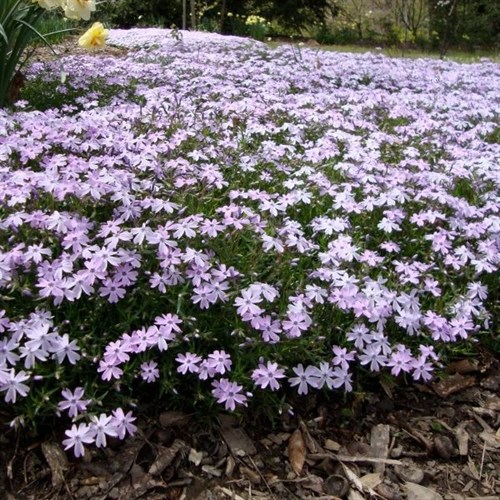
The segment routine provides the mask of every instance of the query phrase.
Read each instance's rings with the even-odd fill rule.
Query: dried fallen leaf
[[[481,477],[477,468],[474,462],[471,457],[468,457],[468,463],[467,463],[469,471],[472,477],[473,477],[478,481],[482,480],[481,479]]]
[[[288,456],[293,472],[299,477],[301,473],[305,462],[306,448],[304,440],[300,429],[297,429],[291,436],[289,440],[288,447]]]
[[[500,397],[495,395],[486,399],[483,405],[484,407],[485,408],[496,412],[500,411]]]
[[[209,475],[217,477],[221,477],[223,473],[223,471],[213,466],[209,465],[203,465],[201,470]]]

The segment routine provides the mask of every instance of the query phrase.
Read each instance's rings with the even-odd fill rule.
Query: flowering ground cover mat
[[[449,396],[438,384],[451,360],[476,357],[478,344],[497,352],[500,225],[499,206],[500,162],[500,65],[487,61],[471,64],[423,59],[391,59],[378,54],[341,54],[285,45],[272,50],[261,43],[235,37],[154,29],[110,30],[109,44],[126,49],[118,54],[73,55],[30,65],[20,102],[0,112],[0,393],[3,424],[14,429],[53,428],[71,460],[106,451],[108,445],[145,431],[137,419],[145,408],[158,412],[173,410],[215,419],[221,411],[268,421],[295,418],[313,397],[340,410],[379,381],[388,393],[398,384],[432,384],[443,397]],[[488,447],[495,450],[495,423],[485,425]],[[480,361],[494,371],[496,365],[487,355]],[[477,379],[456,386],[477,386]],[[305,466],[291,465],[298,476]]]

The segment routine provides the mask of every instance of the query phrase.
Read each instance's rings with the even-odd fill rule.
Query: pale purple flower
[[[110,279],[106,279],[103,283],[103,287],[102,285],[99,290],[100,297],[107,298],[109,303],[116,303],[125,296],[126,290],[120,282],[116,282]]]
[[[101,413],[99,417],[95,416],[95,415],[91,417],[90,430],[95,441],[96,447],[106,447],[107,443],[106,436],[115,437],[118,435],[117,430],[114,424],[114,420],[112,416]]]
[[[71,429],[65,431],[67,439],[63,440],[64,449],[67,450],[74,447],[73,451],[76,458],[84,455],[85,451],[84,444],[90,444],[94,442],[94,433],[88,425],[83,423],[78,424],[80,425],[73,424]]]
[[[87,406],[91,403],[91,399],[82,399],[84,395],[85,391],[82,387],[76,387],[73,393],[68,389],[64,389],[61,393],[65,399],[59,402],[57,406],[60,411],[68,411],[68,415],[73,418],[77,416],[78,414],[87,411]]]
[[[249,316],[251,317],[260,315],[265,311],[255,304],[262,302],[261,296],[250,289],[246,289],[241,292],[241,297],[237,297],[235,300],[235,304],[237,307],[237,313],[241,316]]]
[[[110,381],[112,378],[116,379],[120,379],[124,371],[115,364],[115,363],[104,360],[100,360],[97,371],[102,374],[101,378],[106,381]]]
[[[134,435],[138,428],[132,423],[137,419],[133,416],[130,410],[126,415],[121,407],[116,409],[112,411],[113,418],[112,419],[112,424],[116,430],[119,439],[124,439],[127,434]]]
[[[315,388],[317,383],[317,374],[316,370],[314,366],[308,366],[305,370],[301,362],[300,364],[292,368],[294,372],[297,376],[288,378],[288,383],[289,381],[291,387],[298,386],[298,395],[307,395],[308,393],[309,386]]]
[[[409,349],[404,346],[400,344],[401,345],[396,346],[396,350],[390,355],[388,360],[385,366],[391,367],[391,374],[395,376],[399,375],[401,371],[407,373],[411,371],[413,367],[413,362],[414,360]]]
[[[335,377],[335,373],[331,366],[329,362],[321,362],[319,368],[313,366],[314,387],[318,389],[322,389],[326,385],[331,390],[334,386],[335,380],[331,377]]]
[[[334,388],[339,388],[344,386],[346,392],[352,392],[353,388],[352,383],[352,375],[349,371],[344,369],[340,367],[336,367],[333,372],[333,379],[332,384]]]
[[[6,366],[7,363],[13,366],[15,366],[18,360],[20,359],[18,354],[15,353],[15,351],[19,346],[19,344],[14,337],[10,338],[5,338],[0,340],[0,366]]]
[[[363,350],[361,355],[357,355],[361,365],[365,365],[369,364],[370,369],[372,372],[376,372],[380,371],[380,368],[386,365],[387,357],[382,353],[382,349],[380,345],[372,345],[374,344],[366,346]]]
[[[267,361],[267,364],[260,363],[257,369],[253,370],[252,375],[252,379],[256,385],[263,389],[269,386],[272,391],[278,390],[280,386],[278,379],[285,378],[285,373],[284,369],[279,368],[277,363]]]
[[[158,369],[158,365],[154,360],[149,362],[145,362],[140,365],[141,371],[141,376],[144,381],[151,383],[155,381],[159,378],[160,374]]]
[[[284,331],[289,338],[299,337],[304,332],[308,330],[312,323],[310,316],[304,311],[302,312],[288,312],[287,319],[282,321],[282,327]]]
[[[179,364],[179,365],[176,371],[184,375],[188,373],[198,373],[199,369],[199,365],[198,364],[202,361],[201,357],[195,354],[190,352],[186,352],[185,354],[177,354],[176,360]]]
[[[354,361],[356,353],[355,351],[350,351],[348,352],[346,348],[343,348],[339,346],[333,346],[332,350],[334,354],[332,361],[333,365],[340,365],[341,369],[348,370],[350,362]]]
[[[73,365],[77,363],[81,356],[78,352],[80,349],[76,340],[69,341],[69,334],[65,334],[61,337],[59,337],[59,341],[55,352],[53,356],[56,357],[59,364],[62,364],[65,358],[67,358],[68,362]]]
[[[225,409],[229,411],[233,411],[236,409],[236,405],[247,405],[247,396],[241,393],[243,387],[224,378],[219,380],[214,380],[212,383],[212,393],[219,404],[225,403]]]
[[[431,363],[427,361],[427,356],[422,355],[415,359],[414,358],[412,365],[413,371],[412,375],[414,380],[417,381],[421,379],[426,382],[430,381],[433,377],[432,373],[433,371],[433,367]]]
[[[18,393],[22,397],[26,397],[30,389],[29,386],[23,383],[24,382],[30,379],[30,377],[27,373],[22,370],[16,373],[12,367],[7,373],[4,378],[2,383],[0,383],[0,392],[6,392],[5,397],[5,402],[10,403],[8,402],[16,403]]]
[[[232,364],[231,357],[224,351],[215,350],[214,352],[208,355],[206,362],[209,370],[213,370],[215,373],[224,374],[231,369]]]
[[[197,304],[201,309],[207,309],[213,304],[217,301],[217,295],[214,288],[211,284],[207,283],[208,284],[201,285],[193,289],[193,295],[191,296],[191,300],[193,304]]]

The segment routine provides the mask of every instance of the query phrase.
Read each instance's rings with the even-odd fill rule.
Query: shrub
[[[103,3],[100,9],[103,17],[110,26],[121,28],[129,28],[137,26],[160,26],[169,27],[172,25],[181,26],[182,22],[182,5],[180,1],[145,0],[138,2],[135,0],[110,0]]]

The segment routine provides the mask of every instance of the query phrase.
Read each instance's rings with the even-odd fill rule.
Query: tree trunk
[[[190,0],[190,8],[191,24],[191,28],[192,30],[196,30],[196,0]]]
[[[226,2],[227,4],[226,0],[222,0],[221,11],[220,17],[220,21],[219,32],[222,33],[224,32],[224,26],[226,11],[226,6],[227,8]]]

